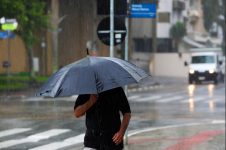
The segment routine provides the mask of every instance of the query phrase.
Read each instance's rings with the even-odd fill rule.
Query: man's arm
[[[79,117],[83,116],[90,107],[94,105],[93,104],[97,101],[97,95],[93,94],[91,94],[89,100],[83,104],[79,106],[74,109],[74,113],[75,117],[79,118]]]
[[[116,145],[117,145],[122,142],[124,135],[129,123],[131,117],[131,113],[125,113],[123,116],[122,122],[120,128],[120,130],[114,135],[112,139],[114,140],[112,141],[116,143]]]

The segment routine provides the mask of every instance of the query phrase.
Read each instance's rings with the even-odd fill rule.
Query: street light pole
[[[124,56],[124,60],[128,61],[128,54],[129,40],[129,15],[127,14],[128,15],[125,19],[126,32],[125,43],[125,49]],[[128,145],[128,132],[126,129],[125,138],[125,144]],[[128,86],[126,85],[124,90],[126,95],[127,97],[128,95]],[[130,7],[130,0],[127,0],[127,8]]]
[[[114,57],[114,0],[110,0],[110,57]]]

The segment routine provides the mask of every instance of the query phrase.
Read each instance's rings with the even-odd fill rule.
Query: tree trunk
[[[30,78],[33,79],[35,78],[35,74],[33,64],[33,50],[31,46],[26,46],[28,57],[28,63],[30,75]]]
[[[52,34],[52,72],[54,72],[58,70],[58,30],[59,20],[60,22],[59,17],[59,0],[51,0],[51,25],[53,29]]]

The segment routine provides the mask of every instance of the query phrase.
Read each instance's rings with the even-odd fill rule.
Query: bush
[[[31,77],[27,74],[11,74],[11,75],[7,77],[6,75],[0,75],[0,91],[9,90],[22,90],[35,86],[39,86],[45,82],[47,81],[48,77],[42,76],[38,76],[34,79],[30,78]]]

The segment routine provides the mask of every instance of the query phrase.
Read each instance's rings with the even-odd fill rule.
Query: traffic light
[[[117,15],[127,15],[127,0],[114,0],[114,14]],[[100,15],[109,15],[110,13],[110,0],[97,0],[97,14]]]

